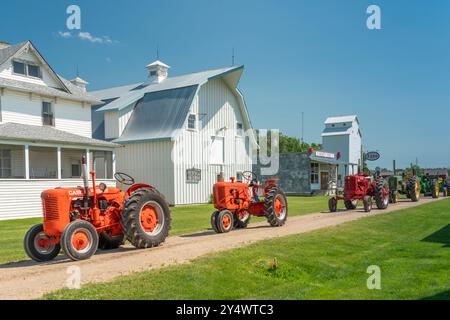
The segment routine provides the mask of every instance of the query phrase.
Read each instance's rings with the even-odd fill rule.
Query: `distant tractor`
[[[287,199],[284,193],[276,183],[279,179],[268,179],[264,186],[258,181],[257,177],[253,172],[245,171],[242,175],[244,182],[236,182],[234,177],[231,177],[229,182],[217,182],[213,188],[214,206],[216,210],[211,216],[211,225],[214,231],[218,233],[225,233],[234,229],[247,227],[251,216],[265,217],[271,226],[275,227],[284,225],[287,219],[288,213]]]
[[[358,201],[362,199],[364,206],[364,212],[370,212],[372,208],[372,200],[374,199],[378,209],[387,209],[389,202],[389,187],[387,181],[381,177],[371,177],[366,174],[361,173],[356,175],[350,175],[345,177],[345,182],[343,196],[336,195],[335,197],[329,199],[328,203],[330,212],[336,212],[337,210],[339,200],[343,200],[346,208],[348,210],[356,209]]]
[[[399,194],[404,195],[412,201],[415,202],[420,201],[421,185],[419,177],[415,176],[401,176],[395,175],[397,176],[390,176],[388,179],[389,191],[390,189],[389,199],[390,203],[397,203],[399,198]]]
[[[136,183],[132,177],[123,173],[115,173],[114,177],[120,184],[120,188],[108,187],[103,183],[95,186],[95,171],[90,172],[93,186],[89,188],[86,158],[82,157],[84,187],[49,189],[41,193],[44,217],[43,224],[38,224],[32,227],[26,234],[24,240],[25,251],[32,260],[39,261],[48,261],[54,259],[62,249],[71,260],[81,260],[90,258],[98,249],[111,249],[119,247],[126,239],[137,248],[147,248],[157,246],[164,242],[168,234],[171,222],[170,209],[162,194],[154,187],[148,184]],[[123,185],[131,186],[124,192],[120,191]]]
[[[420,177],[420,179],[421,193],[425,195],[426,196],[430,196],[433,198],[439,198],[440,192],[440,184],[438,180],[438,178],[426,174]]]
[[[444,197],[446,197],[450,196],[450,181],[447,179],[440,179],[439,182],[440,186],[440,190],[442,193]]]

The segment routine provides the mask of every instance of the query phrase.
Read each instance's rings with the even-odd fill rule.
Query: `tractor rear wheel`
[[[368,213],[369,212],[371,211],[372,207],[372,197],[366,195],[363,199],[364,211]]]
[[[336,212],[337,210],[337,202],[336,198],[332,197],[334,198],[330,198],[328,202],[328,205],[330,212]]]
[[[287,200],[285,195],[283,191],[278,187],[273,187],[267,191],[267,193],[265,196],[265,201],[264,206],[265,210],[265,215],[270,225],[274,227],[283,226],[287,220],[288,212]]]
[[[217,225],[217,221],[219,213],[218,211],[214,211],[211,216],[211,226],[213,230],[217,233],[220,233]]]
[[[389,203],[389,189],[388,184],[386,180],[382,178],[378,178],[376,182],[375,189],[375,197],[376,205],[378,209],[385,209],[388,207]]]
[[[439,185],[439,184],[435,179],[433,182],[432,180],[431,187],[431,192],[432,198],[437,199],[435,198],[439,198],[440,193],[439,188],[440,190]]]
[[[352,210],[356,209],[357,205],[357,200],[346,200],[345,199],[344,204],[347,210]]]
[[[29,257],[35,261],[40,262],[49,261],[55,258],[59,254],[61,247],[59,243],[53,243],[49,242],[50,238],[45,234],[43,228],[43,224],[37,224],[29,229],[24,238],[24,247],[25,251]]]
[[[415,202],[419,201],[420,197],[421,190],[420,181],[418,177],[416,176],[414,176],[410,178],[407,184],[407,193],[411,201]]]
[[[238,229],[239,228],[246,228],[250,220],[251,216],[249,212],[244,210],[240,211],[242,212],[238,212],[235,214],[234,221],[234,228]]]
[[[135,191],[125,202],[122,215],[122,222],[126,239],[137,248],[148,248],[157,246],[164,242],[168,235],[171,225],[171,213],[167,202],[162,194],[157,190],[153,188],[142,188]]]
[[[108,250],[115,249],[122,245],[124,242],[124,235],[111,236],[106,232],[101,232],[99,236],[99,243],[98,248],[104,250]]]
[[[65,253],[70,259],[75,261],[89,259],[93,255],[94,255],[98,248],[99,239],[98,234],[94,226],[90,222],[83,220],[75,220],[68,224],[63,231],[60,242],[63,249]]]
[[[233,229],[234,223],[234,216],[232,212],[226,209],[221,211],[220,212],[217,217],[216,222],[217,228],[219,233],[225,233],[229,232]]]

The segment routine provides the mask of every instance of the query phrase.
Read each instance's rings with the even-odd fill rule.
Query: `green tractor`
[[[426,196],[432,196],[432,198],[439,198],[440,194],[441,184],[437,178],[426,174],[420,177],[421,193],[422,193]]]
[[[419,201],[420,197],[421,189],[421,181],[419,177],[413,174],[409,175],[397,175],[388,177],[388,182],[390,193],[389,199],[391,203],[397,203],[399,198],[399,194],[404,195],[412,201],[415,202]]]
[[[440,182],[440,190],[443,194],[444,197],[450,196],[450,182],[447,178],[447,180],[443,180],[443,178]]]

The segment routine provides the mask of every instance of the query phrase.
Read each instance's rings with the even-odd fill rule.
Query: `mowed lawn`
[[[42,218],[27,219],[6,221],[0,221],[0,263],[10,262],[28,259],[23,249],[23,238],[28,229],[33,225],[42,222]],[[195,232],[205,230],[210,228],[210,215],[214,210],[213,205],[207,204],[202,205],[193,205],[179,206],[171,208],[172,212],[172,227],[170,235],[177,235]],[[315,197],[288,197],[289,216],[301,215],[309,213],[326,211],[328,206],[328,197],[320,196]],[[253,221],[262,221],[260,219],[253,219]]]
[[[124,276],[107,283],[86,285],[80,290],[63,289],[44,297],[50,299],[450,299],[450,293],[450,203],[449,199],[391,213],[367,218],[314,232],[259,242],[245,247],[200,258],[191,263]],[[381,271],[381,290],[369,290],[366,285],[368,277],[367,268],[372,265],[379,266]]]

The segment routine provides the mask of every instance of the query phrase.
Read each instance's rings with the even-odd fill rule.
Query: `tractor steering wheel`
[[[257,181],[257,176],[254,172],[250,171],[244,171],[242,174],[242,179],[247,182]]]
[[[120,183],[126,185],[133,185],[135,182],[134,178],[133,178],[129,175],[121,172],[117,172],[114,174],[114,178]]]

